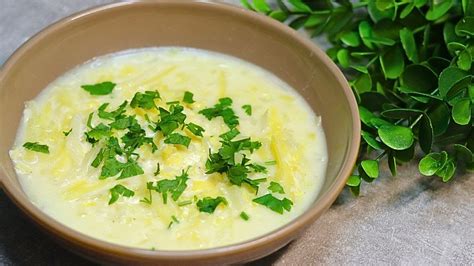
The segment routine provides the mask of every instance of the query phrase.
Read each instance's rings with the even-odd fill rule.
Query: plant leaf
[[[404,28],[400,30],[400,38],[402,45],[403,49],[404,49],[408,59],[414,63],[418,63],[418,55],[417,48],[413,34],[413,32],[407,28]]]
[[[435,108],[431,110],[428,114],[432,123],[433,128],[433,132],[435,136],[438,136],[444,133],[445,133],[448,128],[451,116],[449,107],[443,102],[444,103],[437,104]]]
[[[391,79],[395,79],[399,77],[402,73],[404,69],[404,64],[403,55],[399,46],[394,46],[394,47],[388,50],[385,54],[380,57],[380,63],[384,74],[386,78]]]
[[[443,182],[448,182],[453,176],[455,172],[456,166],[454,162],[452,161],[448,161],[444,166],[444,167],[437,171],[436,174],[437,176],[441,177]]]
[[[473,37],[474,35],[474,17],[472,16],[468,16],[466,17],[465,17],[458,22],[455,27],[455,31],[458,36],[469,36]]]
[[[441,73],[439,77],[438,86],[440,94],[442,97],[446,97],[451,90],[456,86],[461,86],[470,82],[472,76],[467,73],[467,72],[456,67],[449,67],[444,70]]]
[[[429,68],[425,65],[417,64],[413,64],[406,67],[401,76],[401,84],[409,89],[413,91],[420,92],[426,92],[431,93],[437,86],[438,80],[434,72]]]
[[[464,161],[467,163],[469,163],[474,162],[474,155],[470,149],[463,145],[459,144],[454,144],[453,146],[456,152],[456,157],[460,160]]]
[[[453,106],[452,113],[452,117],[455,122],[460,125],[468,125],[471,119],[471,103],[470,99],[463,99],[459,101]]]
[[[446,14],[453,5],[454,4],[454,0],[445,0],[441,1],[437,2],[439,3],[434,2],[431,7],[426,14],[426,19],[432,21],[434,21],[440,18]]]
[[[360,186],[361,182],[361,181],[360,177],[355,175],[352,175],[347,179],[346,184],[347,185],[351,187],[356,187]]]
[[[383,10],[383,11],[377,8],[377,4],[375,4],[379,1],[368,1],[368,12],[370,16],[374,22],[378,22],[384,19],[390,19],[394,20],[395,14],[395,10],[394,8],[390,8]]]
[[[411,129],[407,127],[391,125],[383,125],[378,129],[378,133],[380,138],[384,144],[391,148],[395,150],[403,150],[408,149],[412,145],[414,141],[414,137],[413,133]]]
[[[428,153],[431,152],[434,137],[432,124],[430,119],[429,116],[428,116],[424,114],[420,121],[418,133],[418,138],[419,144],[424,153]]]
[[[355,32],[349,31],[351,32],[346,32],[341,35],[340,38],[342,42],[348,46],[354,47],[358,47],[360,44],[360,39],[359,35]]]
[[[378,177],[379,173],[379,168],[378,161],[374,160],[364,160],[361,162],[361,166],[364,171],[370,178],[374,179]]]
[[[444,152],[438,153],[430,153],[423,157],[419,163],[419,169],[420,173],[426,176],[431,176],[433,175],[445,165],[447,160],[447,153],[443,151]]]

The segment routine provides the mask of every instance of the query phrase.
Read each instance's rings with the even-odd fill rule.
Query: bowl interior
[[[166,3],[132,3],[115,5],[111,8],[100,8],[86,15],[74,16],[50,27],[45,31],[28,42],[5,64],[0,75],[0,162],[4,172],[3,183],[7,191],[22,208],[27,209],[31,208],[22,192],[8,154],[15,138],[25,101],[31,100],[54,79],[66,71],[94,57],[130,48],[161,46],[184,46],[210,50],[234,56],[251,62],[271,71],[298,91],[322,119],[328,147],[329,162],[325,181],[321,192],[313,206],[324,204],[328,207],[343,184],[346,176],[353,162],[358,144],[358,121],[354,101],[346,82],[336,67],[323,53],[290,29],[285,28],[274,21],[236,8],[213,4],[197,3],[170,2]]]

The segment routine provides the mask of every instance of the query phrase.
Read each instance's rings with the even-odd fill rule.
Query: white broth
[[[299,94],[275,76],[257,66],[229,56],[207,51],[187,48],[169,47],[129,50],[96,58],[68,72],[53,82],[36,98],[26,103],[22,120],[15,143],[10,153],[23,189],[34,204],[47,214],[73,229],[99,239],[127,246],[161,250],[186,250],[218,247],[248,240],[268,233],[288,223],[304,212],[315,199],[323,182],[327,164],[326,144],[320,118],[316,116]],[[227,138],[221,135],[229,131],[237,136]],[[122,111],[115,112],[124,101],[128,101]],[[109,92],[95,95],[101,87]],[[170,111],[175,120],[167,116],[164,110]],[[108,103],[100,114],[98,110],[104,103]],[[132,125],[138,126],[139,131],[133,131]],[[111,145],[113,139],[117,140],[116,146]],[[183,100],[186,91],[188,99]]]

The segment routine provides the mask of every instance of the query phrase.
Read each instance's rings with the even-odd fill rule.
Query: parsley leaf
[[[205,212],[211,214],[214,212],[218,205],[222,203],[222,204],[227,205],[227,200],[223,197],[219,196],[215,198],[208,197],[204,197],[204,198],[197,201],[197,206],[200,212]]]
[[[228,98],[220,98],[218,104],[211,108],[207,108],[200,111],[198,112],[203,115],[209,120],[213,119],[211,118],[219,117],[219,116],[223,118],[224,122],[229,128],[233,128],[237,126],[239,124],[238,117],[230,107],[232,104],[232,99]]]
[[[124,144],[124,150],[128,155],[132,154],[135,149],[137,149],[146,143],[150,144],[152,147],[152,152],[157,151],[157,146],[153,141],[153,137],[146,137],[145,129],[144,131],[133,116],[129,119],[130,125],[127,127],[128,131],[121,139]]]
[[[184,94],[183,98],[183,102],[191,104],[195,102],[193,99],[193,93],[192,93],[188,91],[187,90]]]
[[[252,109],[251,105],[243,105],[242,108],[245,112],[247,115],[251,116],[252,114]]]
[[[195,136],[203,136],[202,132],[206,131],[202,127],[198,125],[193,123],[190,123],[186,125],[186,128],[192,132]]]
[[[85,132],[86,138],[86,139],[89,143],[93,144],[97,143],[100,139],[108,137],[110,137],[112,134],[110,127],[107,126],[102,123],[100,123],[100,124],[90,130],[91,131]]]
[[[285,192],[283,188],[279,183],[272,181],[271,181],[269,186],[268,189],[270,191],[274,193],[277,193],[284,194]]]
[[[154,101],[156,99],[161,99],[160,95],[158,91],[146,91],[144,93],[140,92],[137,92],[132,99],[130,106],[133,108],[139,107],[145,109],[152,109],[150,108],[156,107],[156,105]]]
[[[99,179],[103,180],[104,179],[118,175],[123,169],[124,167],[124,163],[119,162],[115,157],[105,158],[104,162]]]
[[[242,211],[240,214],[240,216],[243,220],[248,221],[250,217],[249,218],[248,214]]]
[[[231,130],[227,132],[220,135],[219,137],[226,141],[229,141],[233,139],[238,135],[240,134],[239,130],[235,129],[237,128],[232,128]]]
[[[111,197],[108,203],[110,205],[114,203],[118,200],[120,196],[127,197],[132,197],[135,195],[134,191],[131,190],[122,185],[119,184],[110,189]]]
[[[156,175],[160,174],[160,165],[158,161],[157,165],[155,173],[154,171],[154,176],[158,176]]]
[[[157,181],[156,186],[150,185],[150,189],[152,189],[162,194],[163,202],[165,204],[167,203],[167,199],[168,193],[171,193],[171,196],[174,201],[177,201],[184,191],[186,189],[187,185],[186,183],[189,178],[187,172],[189,169],[189,167],[186,171],[182,170],[182,172],[180,176],[176,176],[174,180],[169,179],[165,179]]]
[[[266,207],[278,213],[283,214],[284,210],[289,211],[291,210],[293,203],[292,201],[286,198],[285,198],[281,200],[277,198],[270,194],[266,194],[266,195],[256,198],[253,201]]]
[[[108,81],[104,82],[90,85],[82,85],[81,87],[92,95],[105,95],[110,94],[115,87],[116,85],[115,83]]]
[[[123,115],[124,112],[125,114],[125,109],[128,103],[129,102],[125,101],[115,110],[110,112],[108,112],[104,110],[108,107],[109,103],[105,103],[101,105],[98,109],[98,116],[103,119],[113,120]]]
[[[49,154],[49,147],[46,145],[40,144],[37,142],[27,142],[22,146],[25,148],[33,151],[42,153]]]
[[[63,131],[64,136],[68,136],[72,131],[72,127],[69,131]]]
[[[123,169],[120,176],[116,179],[123,179],[139,175],[144,174],[144,173],[143,169],[139,166],[137,162],[133,160],[130,160],[122,166]]]
[[[171,106],[169,111],[165,109],[160,107],[159,109],[160,115],[160,120],[157,124],[157,130],[160,130],[164,136],[166,136],[170,134],[182,124],[183,124],[187,116],[183,113],[184,107],[178,104],[171,105]]]
[[[253,171],[259,173],[267,173],[266,167],[263,166],[258,164],[252,163],[254,164],[249,164],[249,167],[252,168]]]
[[[189,137],[181,135],[182,134],[177,133],[173,133],[169,135],[168,135],[166,139],[165,138],[164,143],[169,144],[175,144],[182,145],[186,147],[188,147],[190,143],[191,139]]]

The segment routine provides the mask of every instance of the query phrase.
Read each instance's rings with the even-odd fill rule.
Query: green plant
[[[385,157],[393,176],[397,174],[397,165],[413,160],[417,144],[425,155],[419,162],[419,172],[426,176],[437,175],[446,183],[452,178],[459,164],[464,164],[468,171],[474,170],[474,134],[472,117],[474,112],[474,70],[472,62],[474,57],[474,0],[369,0],[353,3],[348,0],[279,0],[270,2],[265,0],[241,0],[242,4],[249,9],[262,13],[280,21],[287,21],[290,27],[307,30],[312,37],[324,34],[332,45],[326,52],[345,72],[359,105],[362,127],[360,156],[353,175],[347,180],[347,185],[355,195],[359,194],[361,181],[371,182],[379,176],[379,163]]]

